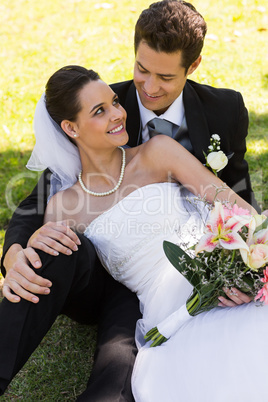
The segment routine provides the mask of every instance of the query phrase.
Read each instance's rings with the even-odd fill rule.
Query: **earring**
[[[73,137],[75,138],[79,135],[76,134],[74,134]]]

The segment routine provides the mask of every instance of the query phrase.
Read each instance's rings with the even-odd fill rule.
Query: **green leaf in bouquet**
[[[200,288],[199,290],[201,294],[202,292],[203,297],[206,298],[211,297],[209,296],[215,293],[215,289],[217,288],[217,284],[213,283],[208,283],[206,284],[200,284]]]
[[[181,265],[187,264],[191,264],[193,260],[188,254],[177,245],[173,243],[164,240],[163,244],[163,248],[165,253],[167,257],[171,263],[176,269],[180,271],[182,270]]]
[[[258,226],[255,230],[255,232],[257,232],[263,229],[267,229],[268,227],[268,217],[261,223],[262,224]]]
[[[188,298],[186,303],[187,309],[190,315],[194,316],[199,314],[202,312],[207,311],[217,306],[218,302],[218,296],[222,291],[219,294],[219,287],[222,286],[215,282],[213,283],[202,284],[201,281],[198,286],[194,287],[193,291],[189,298]]]
[[[171,264],[183,275],[193,287],[198,287],[200,283],[201,279],[198,267],[202,269],[202,265],[196,260],[192,258],[183,250],[177,245],[167,241],[163,241],[163,247],[164,251]]]

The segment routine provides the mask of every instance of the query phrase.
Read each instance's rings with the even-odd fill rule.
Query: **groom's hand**
[[[7,298],[11,302],[16,303],[20,302],[21,298],[37,304],[39,299],[35,294],[41,294],[45,295],[50,293],[50,288],[52,284],[50,281],[36,274],[30,266],[31,263],[36,268],[41,268],[41,263],[38,255],[31,247],[24,249],[18,244],[13,244],[7,252],[4,260],[4,264],[6,271],[6,276],[3,285],[3,296]]]
[[[60,252],[69,255],[78,249],[77,245],[80,245],[80,241],[77,235],[67,226],[65,222],[56,223],[48,222],[35,232],[29,240],[26,248],[24,249],[18,244],[13,244],[7,252],[4,261],[4,266],[7,271],[3,286],[3,296],[13,303],[19,302],[21,298],[37,304],[39,301],[37,294],[45,295],[49,294],[52,283],[48,280],[38,275],[33,271],[32,266],[37,269],[42,266],[39,256],[34,249],[39,249],[52,255],[57,256]]]

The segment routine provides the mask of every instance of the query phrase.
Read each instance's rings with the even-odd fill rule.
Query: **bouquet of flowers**
[[[232,206],[225,205],[217,201],[209,214],[204,233],[198,243],[193,247],[185,251],[177,245],[169,242],[164,241],[164,250],[167,257],[172,264],[193,286],[193,290],[186,303],[187,311],[191,317],[218,306],[219,302],[218,297],[224,294],[223,288],[236,288],[249,295],[259,304],[268,304],[268,218],[263,215],[250,216],[249,211],[239,208],[236,204]],[[151,346],[159,345],[168,339],[162,334],[156,326],[145,335],[145,341],[152,340]]]

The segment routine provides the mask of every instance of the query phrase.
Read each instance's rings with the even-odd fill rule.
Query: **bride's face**
[[[100,80],[96,81],[93,81],[84,86],[79,95],[80,103],[82,108],[77,117],[76,123],[75,123],[78,136],[77,141],[78,144],[84,143],[89,145],[92,147],[102,147],[106,144],[112,144],[116,146],[125,144],[128,140],[128,135],[125,129],[126,121],[126,110],[120,105],[118,97],[107,84]]]

